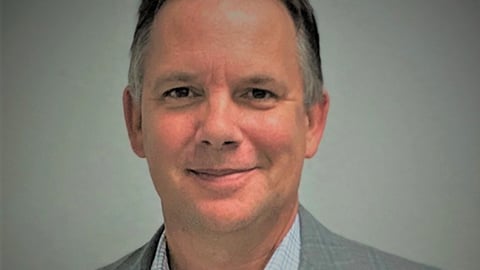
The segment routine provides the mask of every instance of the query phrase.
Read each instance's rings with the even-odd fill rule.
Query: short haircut
[[[297,45],[299,60],[299,64],[303,75],[304,95],[304,104],[308,107],[322,100],[323,77],[322,73],[320,51],[319,36],[315,17],[313,9],[308,0],[278,0],[286,7],[296,27]],[[136,101],[140,101],[142,93],[144,74],[144,67],[146,51],[150,41],[152,25],[158,12],[167,0],[142,0],[138,12],[138,20],[130,50],[130,64],[128,78],[128,86],[129,90]]]

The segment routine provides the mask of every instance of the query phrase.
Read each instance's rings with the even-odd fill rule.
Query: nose
[[[198,126],[196,134],[196,142],[202,146],[214,150],[231,150],[238,147],[242,140],[242,134],[239,125],[239,121],[240,114],[230,96],[226,95],[217,95],[209,97],[209,98],[198,116]]]

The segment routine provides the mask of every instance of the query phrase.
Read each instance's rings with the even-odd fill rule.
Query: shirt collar
[[[300,234],[300,226],[299,217],[297,213],[294,223],[287,233],[278,247],[274,252],[264,270],[298,269],[300,258],[301,241]],[[165,229],[161,235],[158,244],[154,260],[151,267],[151,270],[170,270],[168,261]]]

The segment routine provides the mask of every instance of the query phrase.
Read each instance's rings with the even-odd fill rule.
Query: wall
[[[478,78],[480,74],[480,39],[477,28],[480,23],[479,1],[415,0],[395,1],[371,0],[315,0],[321,36],[326,83],[332,102],[327,130],[318,155],[307,163],[301,190],[302,201],[327,227],[346,236],[412,259],[449,269],[474,270],[480,265],[478,254],[480,238],[480,195],[480,148],[477,141],[480,136]],[[83,1],[63,0],[23,1],[5,0],[3,23],[3,134],[3,217],[4,269],[94,269],[117,258],[147,241],[161,222],[159,202],[150,181],[145,162],[136,158],[129,148],[121,108],[121,92],[126,82],[129,46],[135,23],[136,1],[126,0]]]
[[[445,269],[477,269],[480,264],[479,252],[480,230],[480,146],[478,140],[480,136],[480,93],[478,83],[480,72],[480,36],[477,29],[480,24],[480,1],[459,1],[437,0],[417,1],[413,0],[399,1],[369,0],[360,1],[342,0],[317,1],[325,69],[326,84],[332,95],[332,104],[326,133],[317,158],[308,164],[302,190],[304,201],[328,227],[347,236],[413,259],[434,264]]]
[[[4,204],[3,197],[3,183],[4,179],[3,174],[3,136],[3,119],[4,115],[3,106],[3,50],[3,6],[3,0],[0,0],[0,270],[2,270],[3,260],[3,222],[4,224],[3,213]]]
[[[4,192],[6,203],[4,210],[5,223],[4,234],[4,269],[92,269],[143,242],[159,221],[159,206],[143,162],[132,155],[127,140],[121,106],[121,93],[126,81],[129,43],[134,26],[136,3],[130,0],[80,1],[57,0],[35,1],[23,1],[5,0],[4,4],[5,14],[4,22],[5,100],[5,157],[5,173]],[[119,237],[127,229],[129,237]],[[129,212],[138,208],[138,215]]]

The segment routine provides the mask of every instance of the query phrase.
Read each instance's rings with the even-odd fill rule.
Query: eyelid
[[[257,87],[250,87],[252,88],[247,88],[247,90],[242,96],[252,99],[257,99],[250,95],[253,92],[251,91],[257,90],[262,91],[266,93],[267,97],[259,99],[257,100],[262,100],[274,98],[278,98],[278,95],[273,91]]]
[[[176,87],[170,88],[161,94],[163,98],[189,98],[196,97],[201,95],[194,87],[188,86],[178,86],[180,87]],[[170,96],[170,94],[178,90],[182,90],[180,89],[187,89],[189,92],[187,96],[185,97],[174,97]]]

